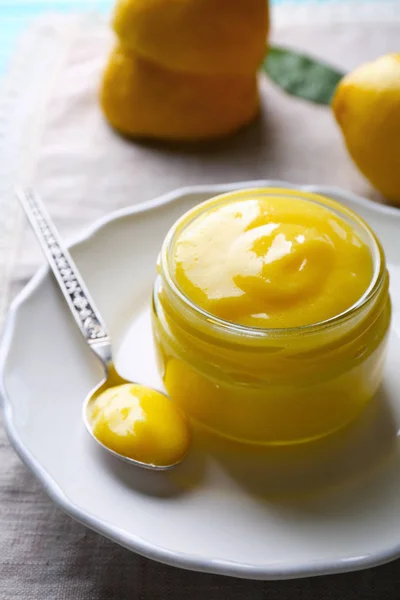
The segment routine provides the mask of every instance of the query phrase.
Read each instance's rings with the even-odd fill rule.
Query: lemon
[[[177,140],[198,140],[226,135],[251,121],[258,112],[259,104],[256,74],[242,75],[198,75],[170,70],[132,53],[127,55],[119,45],[112,53],[104,74],[100,98],[103,111],[110,124],[119,131],[129,136]]]
[[[333,99],[332,106],[336,119],[341,128],[349,153],[360,170],[376,189],[380,191],[386,198],[394,203],[400,204],[400,53],[393,53],[361,66],[343,78],[338,86]]]
[[[268,14],[268,4],[266,0],[118,0],[114,13],[113,27],[125,52],[132,51],[172,70],[206,74],[249,74],[256,71],[264,58],[269,21]]]

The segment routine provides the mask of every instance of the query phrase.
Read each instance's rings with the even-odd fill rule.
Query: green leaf
[[[268,54],[263,64],[264,71],[274,82],[289,94],[305,99],[318,104],[329,105],[331,101],[336,87],[338,83],[342,78],[344,74],[324,63],[310,57],[285,48],[272,46],[269,50]]]

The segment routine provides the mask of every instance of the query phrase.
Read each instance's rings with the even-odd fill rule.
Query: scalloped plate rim
[[[84,525],[126,548],[150,559],[172,566],[195,571],[256,580],[280,580],[338,573],[364,569],[380,565],[400,557],[400,542],[384,551],[347,558],[339,558],[335,561],[311,561],[291,567],[275,564],[271,566],[255,566],[251,564],[215,559],[202,559],[197,556],[169,550],[150,543],[134,535],[104,524],[100,520],[71,502],[60,487],[24,445],[13,424],[11,406],[5,387],[5,368],[13,336],[19,308],[27,301],[49,273],[48,266],[42,266],[10,305],[0,346],[0,393],[5,429],[11,444],[22,461],[38,479],[53,502],[67,514]],[[334,186],[316,185],[298,185],[279,180],[252,180],[227,184],[214,184],[183,187],[146,202],[112,212],[96,221],[82,232],[68,247],[72,248],[88,242],[111,222],[136,214],[153,210],[193,193],[211,193],[212,195],[238,189],[264,187],[285,187],[329,195],[334,194],[364,208],[400,220],[400,210],[391,206],[380,205],[355,194]]]

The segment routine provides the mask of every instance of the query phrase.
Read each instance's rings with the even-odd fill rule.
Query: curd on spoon
[[[172,465],[181,461],[187,452],[190,436],[187,422],[181,411],[164,395],[152,389],[136,384],[125,384],[106,389],[95,398],[88,406],[88,415],[94,436],[106,447],[121,455],[139,462],[159,466]]]

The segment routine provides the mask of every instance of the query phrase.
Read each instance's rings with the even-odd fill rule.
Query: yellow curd
[[[188,224],[175,241],[172,258],[172,272],[179,288],[191,301],[208,312],[225,320],[254,327],[283,328],[301,326],[319,322],[340,314],[360,299],[372,280],[373,262],[369,246],[348,222],[325,207],[305,200],[270,196],[249,198],[240,196],[228,203],[211,206]]]
[[[95,399],[91,408],[90,419],[94,435],[102,444],[119,454],[147,464],[162,466],[172,465],[180,461],[186,453],[189,445],[189,432],[187,422],[179,409],[175,406],[162,394],[156,391],[137,384],[125,384],[109,388],[103,392]]]
[[[161,370],[169,396],[192,418],[213,431],[228,437],[257,444],[288,444],[324,436],[351,421],[372,397],[380,384],[386,337],[390,319],[388,280],[381,246],[368,226],[352,212],[332,200],[312,194],[282,189],[257,189],[230,193],[211,200],[189,211],[170,231],[162,248],[154,294],[154,332]]]

